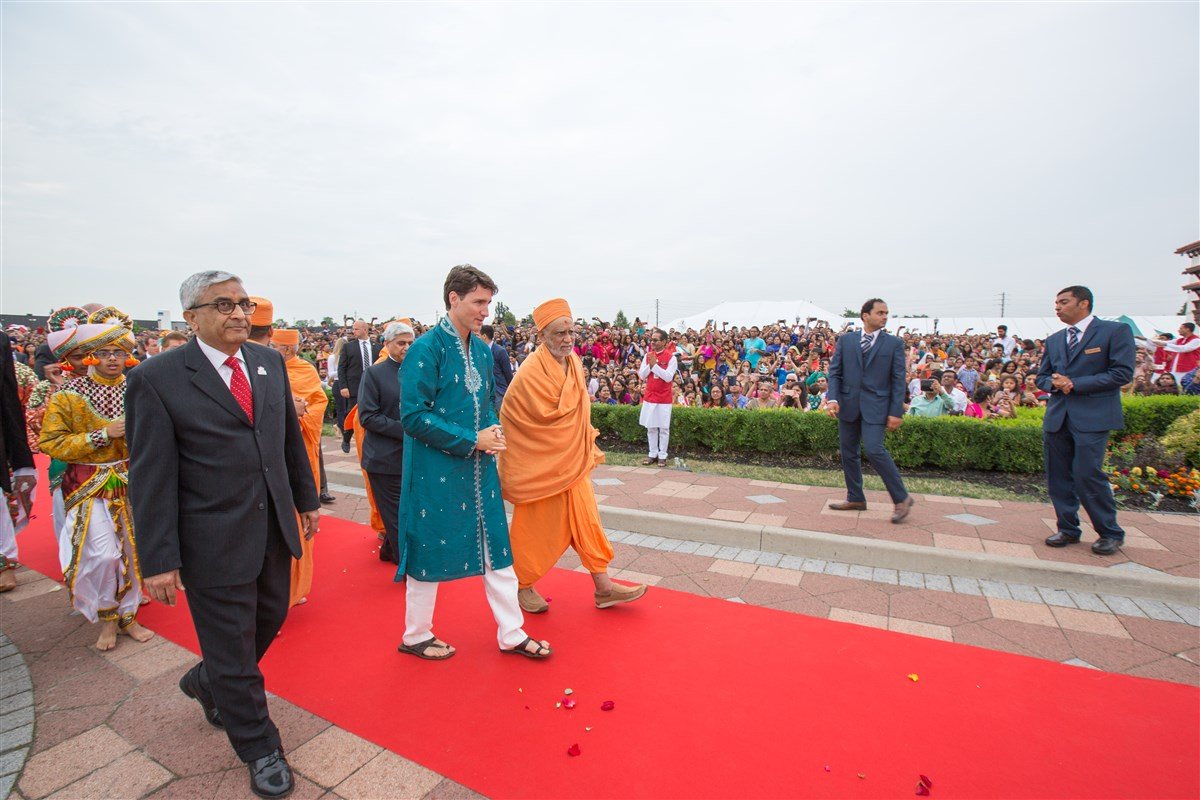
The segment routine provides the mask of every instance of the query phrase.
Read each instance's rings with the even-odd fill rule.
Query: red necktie
[[[224,363],[231,368],[232,372],[230,387],[232,394],[245,413],[252,425],[254,420],[252,393],[248,380],[241,367],[238,359],[234,356],[229,356]]]

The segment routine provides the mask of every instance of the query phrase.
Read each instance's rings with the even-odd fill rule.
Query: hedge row
[[[900,428],[887,434],[887,447],[898,464],[903,467],[931,466],[946,469],[970,469],[1034,474],[1043,470],[1041,410],[1022,410],[1018,419],[982,421],[960,417],[908,417]],[[716,452],[753,452],[787,454],[838,461],[837,421],[824,414],[783,409],[734,411],[723,409],[674,408],[672,416],[671,442],[683,449],[699,447]],[[1128,432],[1162,434],[1174,419],[1200,407],[1200,397],[1137,397],[1125,399],[1125,417]],[[605,435],[614,435],[625,442],[644,443],[646,431],[638,424],[639,407],[593,404],[591,421]]]

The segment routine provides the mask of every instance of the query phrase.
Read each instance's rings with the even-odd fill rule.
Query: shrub
[[[888,448],[899,465],[907,467],[934,466],[943,468],[1035,472],[1043,468],[1040,420],[999,420],[986,423],[959,417],[926,418],[909,417],[899,430],[887,433]],[[702,447],[717,453],[736,452],[778,453],[837,461],[839,449],[837,421],[823,414],[782,409],[734,411],[725,409],[674,408],[672,416],[672,444],[682,448]],[[625,442],[640,444],[645,441],[645,432],[638,422],[639,407],[593,404],[592,422],[604,435],[612,435]]]
[[[908,417],[900,428],[886,435],[887,446],[899,466],[1033,473],[1043,470],[1042,409],[1018,409],[1016,418],[982,421],[961,417]],[[784,409],[748,410],[678,408],[673,409],[671,439],[676,448],[705,448],[716,453],[775,453],[838,461],[839,444],[836,421],[825,414]],[[1177,418],[1200,411],[1200,398],[1179,396],[1123,397],[1127,437],[1161,436]],[[636,445],[645,442],[645,431],[638,422],[640,407],[593,404],[592,422],[602,433]],[[1160,453],[1139,453],[1140,459],[1168,464],[1179,460]]]
[[[1200,397],[1181,395],[1157,395],[1155,396],[1131,396],[1123,398],[1123,405],[1126,435],[1142,433],[1161,437],[1176,419],[1200,409]]]
[[[1200,410],[1196,410],[1174,420],[1160,440],[1163,447],[1170,453],[1182,455],[1192,467],[1200,468]]]

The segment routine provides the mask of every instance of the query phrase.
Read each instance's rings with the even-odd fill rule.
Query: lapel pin
[[[264,367],[260,365],[257,369],[257,374],[263,376],[267,375],[267,373]]]

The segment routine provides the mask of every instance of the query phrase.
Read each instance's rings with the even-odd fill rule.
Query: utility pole
[[[1006,292],[1001,292],[1000,297],[1000,314],[1001,318],[1005,317],[1006,303]]]
[[[655,304],[655,326],[659,328],[660,322],[660,301],[656,297]]]

